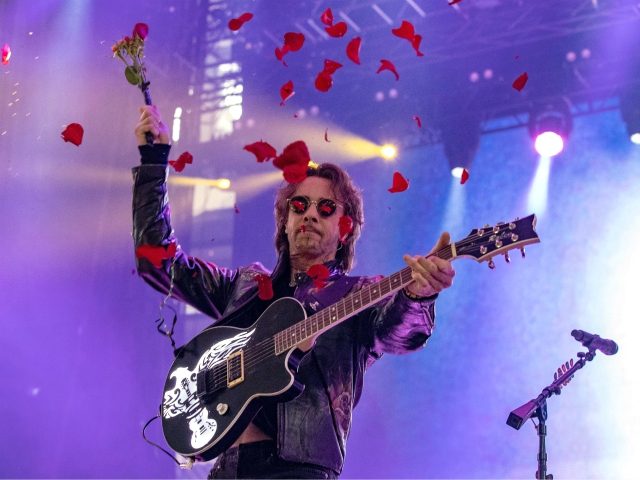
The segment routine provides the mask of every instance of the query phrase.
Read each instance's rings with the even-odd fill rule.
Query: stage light
[[[182,108],[177,106],[174,112],[174,117],[172,127],[172,142],[178,142],[180,138]]]
[[[380,154],[384,160],[391,160],[395,158],[396,158],[398,152],[397,147],[391,144],[384,144],[380,149]]]
[[[472,116],[466,116],[463,121],[457,124],[446,125],[440,126],[442,141],[445,155],[449,163],[451,174],[454,178],[461,178],[464,169],[469,170],[478,148],[480,139],[480,123],[479,119]]]
[[[640,145],[640,90],[636,91],[630,91],[623,93],[620,97],[620,108],[623,119],[626,125],[627,133],[631,142],[637,145]]]
[[[542,156],[550,158],[557,155],[563,151],[565,143],[572,129],[572,117],[568,100],[563,97],[556,100],[537,105],[533,107],[530,113],[528,127],[530,136],[534,142],[535,150]]]

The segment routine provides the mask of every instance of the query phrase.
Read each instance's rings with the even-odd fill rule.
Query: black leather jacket
[[[343,465],[347,438],[349,434],[353,409],[360,398],[365,370],[385,352],[400,354],[415,350],[423,346],[434,328],[434,298],[415,302],[399,291],[321,335],[310,353],[305,356],[299,367],[299,378],[305,385],[304,392],[294,400],[278,405],[277,443],[279,456],[285,460],[314,464],[329,468],[340,474]],[[256,273],[267,274],[276,279],[289,274],[288,258],[280,258],[272,273],[258,263],[237,269],[228,269],[187,255],[178,247],[174,264],[173,296],[191,305],[212,318],[215,324],[224,324],[236,317],[257,298]],[[166,245],[176,240],[171,226],[166,181],[169,169],[163,165],[144,164],[133,169],[134,184],[133,197],[133,234],[135,245]],[[294,296],[311,312],[331,305],[351,291],[380,278],[349,277],[328,262],[331,273],[328,284],[320,290],[314,288],[310,280],[296,286]],[[138,272],[148,284],[166,294],[171,280],[170,261],[165,261],[163,268],[155,268],[147,260],[138,260]]]

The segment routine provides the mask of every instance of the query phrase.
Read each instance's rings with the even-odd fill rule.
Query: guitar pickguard
[[[213,418],[209,418],[209,411],[197,396],[197,373],[211,368],[215,365],[226,361],[228,356],[244,347],[250,340],[256,329],[252,329],[216,343],[204,352],[193,370],[186,367],[178,367],[170,373],[169,377],[175,379],[175,387],[164,392],[162,408],[162,415],[166,420],[186,413],[189,423],[189,428],[192,432],[191,443],[192,447],[196,449],[203,447],[215,436],[217,429],[217,423]]]

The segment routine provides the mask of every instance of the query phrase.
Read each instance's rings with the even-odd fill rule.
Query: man
[[[307,352],[299,366],[298,379],[306,386],[301,395],[289,402],[265,405],[230,449],[219,457],[209,478],[337,478],[342,469],[353,410],[361,394],[365,369],[384,353],[406,353],[422,347],[432,332],[434,324],[434,302],[439,292],[451,285],[454,274],[450,262],[434,256],[429,257],[404,255],[404,260],[412,269],[412,283],[299,347]],[[276,231],[275,242],[279,257],[273,272],[268,272],[259,262],[233,271],[187,255],[178,247],[174,258],[165,261],[161,269],[144,259],[138,259],[138,271],[151,286],[192,305],[213,318],[215,324],[247,328],[276,299],[287,296],[296,298],[312,314],[379,278],[350,277],[345,274],[353,267],[356,240],[360,235],[363,219],[361,195],[343,169],[331,164],[308,169],[306,180],[296,184],[286,184],[277,193],[275,203]],[[168,130],[155,106],[141,107],[141,117],[135,129],[143,164],[134,168],[133,216],[135,245],[165,246],[176,242],[170,222],[166,181],[169,146]],[[330,273],[326,285],[321,289],[305,274],[312,265],[325,265]],[[260,300],[256,277],[269,274],[273,287],[273,299]],[[354,226],[346,239],[341,237],[340,220],[344,215],[351,218]],[[449,244],[449,236],[444,232],[432,252]],[[154,145],[146,145],[145,132],[152,132]]]

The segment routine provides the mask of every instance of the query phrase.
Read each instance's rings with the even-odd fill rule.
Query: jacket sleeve
[[[136,253],[136,262],[138,273],[150,286],[167,295],[173,282],[171,292],[173,297],[188,303],[205,314],[217,319],[221,317],[228,302],[238,276],[238,271],[219,267],[212,263],[185,254],[179,246],[170,222],[170,211],[167,187],[168,169],[166,165],[145,163],[143,158],[143,164],[132,169],[134,183],[133,192],[133,233],[134,245],[137,253],[139,247],[146,245],[153,247],[166,247],[175,242],[176,252],[174,257],[162,261],[162,266],[158,268],[145,258],[140,258]]]
[[[435,326],[435,301],[437,295],[420,300],[411,299],[400,290],[386,299],[381,301],[369,310],[368,322],[365,322],[369,331],[367,335],[372,361],[380,357],[383,353],[402,354],[414,351],[424,346],[431,335]],[[379,279],[369,279],[370,282]]]

